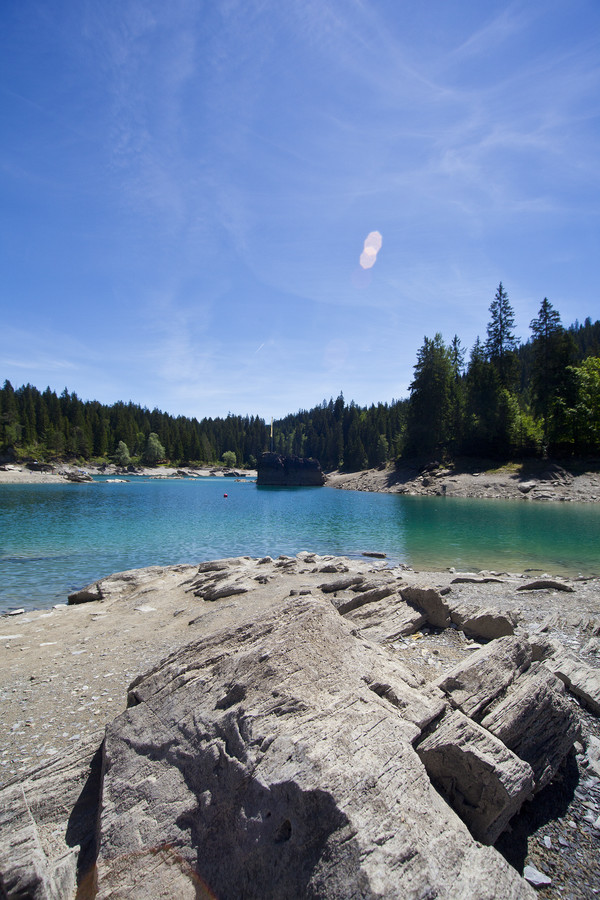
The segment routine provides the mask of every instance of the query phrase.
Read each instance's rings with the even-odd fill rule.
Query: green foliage
[[[576,403],[565,411],[565,420],[568,424],[570,429],[570,436],[579,453],[597,453],[600,448],[600,357],[589,357],[583,361],[579,367],[570,367],[569,371],[573,378],[576,386],[575,395]]]
[[[529,324],[533,334],[533,361],[531,383],[533,404],[535,412],[542,417],[544,451],[548,448],[550,441],[556,443],[565,424],[564,405],[572,380],[568,367],[575,357],[576,347],[573,336],[565,331],[561,324],[559,313],[545,297],[537,317]]]
[[[165,448],[161,443],[156,433],[152,432],[148,436],[142,457],[142,461],[149,466],[155,466],[161,461],[165,459]]]
[[[122,440],[118,442],[114,457],[116,465],[123,467],[130,465],[131,459],[127,444]]]
[[[516,352],[518,343],[513,331],[514,325],[514,312],[509,302],[508,296],[501,281],[489,309],[491,318],[487,328],[487,339],[485,345],[487,357],[497,370],[502,388],[509,388],[513,386],[518,372],[518,363]]]
[[[222,454],[221,458],[225,467],[231,468],[236,466],[236,453],[230,450],[227,450]]]
[[[452,390],[454,375],[451,349],[445,346],[441,334],[437,333],[433,339],[425,337],[423,345],[418,352],[413,381],[410,386],[411,391],[408,414],[406,445],[407,455],[416,454],[429,455],[447,446],[451,438]]]
[[[403,454],[468,455],[506,457],[545,453],[557,454],[600,454],[600,429],[598,403],[598,360],[600,356],[600,321],[561,327],[559,314],[545,297],[531,326],[532,339],[518,347],[513,332],[514,315],[501,283],[490,309],[491,317],[485,344],[477,340],[465,371],[463,348],[457,334],[447,347],[440,334],[426,339],[417,356],[410,398],[362,407],[346,402],[342,393],[308,410],[301,410],[274,422],[274,450],[285,454],[317,458],[326,471],[342,467],[349,470],[375,466]],[[108,407],[96,401],[84,401],[66,389],[60,394],[26,385],[16,389],[6,380],[0,391],[0,453],[20,457],[51,458],[104,459],[114,447],[116,460],[134,459],[153,465],[166,458],[174,463],[214,464],[225,459],[232,465],[255,467],[256,461],[270,446],[270,427],[260,417],[187,418],[120,402]]]

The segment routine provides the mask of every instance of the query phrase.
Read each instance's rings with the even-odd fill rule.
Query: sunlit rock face
[[[285,456],[275,453],[264,453],[258,463],[258,473],[257,484],[262,485],[308,486],[322,486],[325,482],[325,478],[318,460],[310,458],[305,458]]]

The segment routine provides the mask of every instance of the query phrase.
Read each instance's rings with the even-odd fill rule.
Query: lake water
[[[113,572],[150,565],[163,565],[231,556],[294,555],[301,550],[357,557],[364,551],[383,551],[391,564],[401,562],[418,569],[441,569],[453,565],[458,570],[492,569],[506,571],[542,570],[557,575],[600,574],[600,507],[596,504],[552,503],[399,496],[318,488],[273,488],[221,478],[166,480],[136,479],[124,484],[87,484],[3,485],[0,489],[0,609],[42,607],[65,601],[68,593]]]

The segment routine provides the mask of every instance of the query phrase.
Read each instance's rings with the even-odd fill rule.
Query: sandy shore
[[[103,470],[93,467],[81,467],[62,464],[57,466],[53,472],[32,471],[23,465],[6,465],[0,468],[0,484],[35,484],[68,483],[75,477],[83,475],[106,475],[116,479],[129,480],[139,477],[147,477],[159,479],[166,479],[186,477],[194,478],[203,477],[230,477],[232,470],[221,467],[191,468],[141,467],[133,473],[120,470],[113,466],[107,467]],[[257,474],[255,470],[234,470],[234,476],[245,480],[255,478]]]

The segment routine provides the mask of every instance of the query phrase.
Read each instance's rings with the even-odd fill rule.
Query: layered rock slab
[[[454,898],[531,897],[532,891],[495,851],[478,845],[433,787],[412,744],[445,709],[440,692],[409,684],[410,677],[383,649],[353,636],[351,627],[327,604],[304,597],[287,601],[277,613],[267,612],[254,621],[187,646],[131,686],[129,709],[108,728],[105,743],[104,782],[98,874],[98,898],[167,895],[176,882],[179,895],[194,897],[200,888],[224,900],[230,897],[440,897]]]
[[[485,843],[492,844],[504,830],[512,817],[531,794],[534,784],[534,776],[531,767],[513,753],[497,738],[456,709],[452,714],[445,717],[438,728],[419,744],[419,753],[431,778],[461,817],[468,822],[474,836]]]
[[[85,883],[93,869],[96,852],[96,826],[100,788],[101,758],[101,734],[90,738],[75,750],[31,771],[24,781],[7,785],[2,791],[0,805],[0,897],[27,898],[34,900],[58,900],[75,897],[78,883]]]

